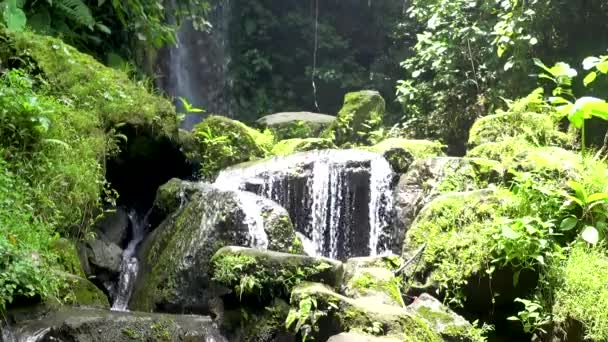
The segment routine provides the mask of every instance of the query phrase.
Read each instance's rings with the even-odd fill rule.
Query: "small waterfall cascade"
[[[115,299],[111,309],[115,311],[128,311],[128,305],[133,289],[139,267],[137,256],[137,248],[140,242],[144,239],[147,226],[147,214],[142,218],[138,218],[136,211],[131,211],[128,216],[132,227],[132,238],[127,247],[123,252],[118,286]]]
[[[264,227],[263,213],[263,209],[258,197],[252,193],[236,189],[229,183],[223,183],[221,184],[214,184],[218,189],[229,191],[235,191],[242,209],[245,216],[244,221],[248,228],[250,240],[249,246],[253,248],[263,249],[267,249],[269,242],[267,234]]]
[[[384,254],[390,250],[391,224],[390,220],[393,206],[391,184],[394,175],[389,163],[379,154],[357,150],[326,150],[300,153],[283,157],[277,157],[247,166],[238,166],[222,171],[214,184],[252,192],[275,201],[288,210],[297,231],[301,236],[308,254],[341,259],[353,256],[364,256]]]

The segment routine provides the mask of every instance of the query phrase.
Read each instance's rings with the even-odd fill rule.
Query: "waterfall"
[[[269,241],[264,225],[262,204],[258,202],[259,198],[255,194],[239,190],[237,184],[236,188],[232,183],[217,183],[213,184],[219,189],[227,191],[233,191],[236,195],[245,216],[244,221],[248,228],[250,240],[250,247],[262,249],[267,249]]]
[[[120,273],[120,278],[118,284],[118,289],[116,293],[116,297],[112,306],[112,310],[117,311],[128,311],[128,305],[133,289],[139,267],[137,256],[137,247],[144,237],[147,225],[147,215],[140,219],[134,211],[131,211],[128,216],[131,224],[133,236],[127,247],[123,252]]]
[[[182,24],[178,33],[176,45],[161,52],[161,57],[158,62],[162,76],[158,81],[158,86],[174,98],[183,97],[195,106],[204,108],[207,112],[231,114],[232,100],[229,90],[231,82],[228,75],[228,65],[230,61],[228,34],[228,26],[230,18],[230,0],[225,0],[215,5],[208,18],[213,28],[207,31],[196,30],[191,23],[187,21]],[[190,129],[201,120],[200,115],[190,114],[184,119],[183,128]],[[172,0],[168,6],[175,7],[177,0]],[[181,103],[175,103],[179,107]]]
[[[390,240],[390,235],[386,231],[390,224],[386,210],[393,207],[393,199],[391,186],[392,176],[392,170],[390,164],[383,158],[378,158],[371,161],[370,170],[370,191],[369,218],[370,234],[369,245],[370,255],[375,256],[375,255],[388,253],[390,249],[385,244],[379,252],[380,240]]]
[[[340,259],[352,256],[363,256],[383,254],[390,249],[390,219],[393,207],[391,186],[393,173],[389,163],[380,154],[357,150],[328,150],[301,153],[283,157],[277,157],[264,161],[244,166],[238,166],[222,171],[216,180],[215,184],[252,192],[275,201],[288,210],[297,232],[306,238],[308,254],[320,255]]]

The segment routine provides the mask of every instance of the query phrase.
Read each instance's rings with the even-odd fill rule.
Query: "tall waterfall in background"
[[[190,22],[183,23],[178,33],[178,45],[161,50],[158,65],[161,76],[158,81],[159,87],[175,98],[184,97],[196,107],[202,107],[209,113],[227,114],[231,113],[230,80],[228,74],[228,66],[230,59],[228,31],[230,18],[230,0],[225,0],[218,3],[208,19],[213,27],[207,32],[195,30]],[[183,121],[183,128],[190,129],[201,120],[200,115],[190,115]],[[177,0],[172,0],[173,7]],[[181,105],[178,101],[177,106]]]
[[[392,208],[393,207],[391,185],[394,174],[388,162],[379,154],[357,150],[328,150],[301,153],[284,157],[277,157],[248,166],[239,166],[223,171],[218,177],[215,183],[237,189],[250,191],[275,201],[288,210],[296,229],[305,239],[305,244],[309,253],[314,250],[314,254],[341,259],[352,256],[378,255],[390,250],[390,236]]]

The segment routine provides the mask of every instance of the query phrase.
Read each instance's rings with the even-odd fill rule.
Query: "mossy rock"
[[[407,307],[414,312],[431,326],[433,330],[441,335],[445,341],[456,341],[469,342],[486,341],[483,337],[483,332],[479,329],[474,327],[461,316],[457,314],[445,306],[439,301],[428,294],[424,293],[416,298],[414,302]]]
[[[293,139],[289,139],[280,141],[272,148],[271,155],[276,156],[282,156],[291,154],[299,152],[303,152],[315,150],[331,149],[336,148],[335,144],[331,140],[319,138],[308,138],[304,139],[297,138]]]
[[[289,304],[284,300],[276,297],[269,305],[261,308],[244,307],[242,306],[237,309],[227,311],[222,326],[222,331],[226,333],[226,337],[230,341],[255,342],[286,341],[290,341],[294,342],[298,341],[294,332],[288,331],[285,327],[285,321],[288,315],[290,308]]]
[[[109,341],[118,342],[143,341],[214,341],[223,342],[227,341],[221,335],[209,317],[189,315],[149,314],[138,312],[119,312],[107,310],[63,307],[56,311],[49,312],[36,319],[25,319],[15,316],[11,318],[17,340],[24,341],[36,336],[42,341],[76,341],[99,342]]]
[[[194,145],[196,151],[189,151],[185,154],[201,164],[202,175],[211,180],[221,169],[244,162],[263,158],[269,153],[272,148],[274,137],[270,134],[265,134],[238,121],[223,116],[211,115],[194,127],[193,132],[196,143]]]
[[[394,192],[394,205],[397,223],[393,231],[394,253],[398,253],[405,234],[422,208],[434,198],[443,193],[469,191],[482,189],[493,183],[501,183],[505,172],[501,163],[497,161],[479,158],[437,157],[417,160],[409,167],[408,172],[401,176]]]
[[[402,285],[400,279],[395,276],[393,272],[400,266],[401,260],[397,257],[359,257],[348,259],[345,265],[345,278],[342,292],[347,296],[353,298],[372,297],[377,299],[381,303],[398,306],[405,306],[400,290]]]
[[[413,342],[438,342],[443,341],[438,334],[432,331],[426,322],[405,308],[378,303],[375,299],[367,300],[366,298],[354,299],[346,297],[335,292],[325,285],[317,283],[303,283],[293,290],[290,303],[295,310],[300,307],[300,302],[308,298],[314,298],[317,303],[317,309],[327,310],[330,318],[340,331],[359,333],[373,333],[374,335],[398,338],[402,341]]]
[[[305,112],[285,112],[268,115],[260,118],[256,122],[259,127],[270,129],[279,140],[301,138],[302,139],[318,137],[322,131],[331,125],[336,119],[336,117],[324,114]]]
[[[1,50],[14,56],[2,56],[21,60],[25,63],[21,67],[40,72],[46,81],[50,92],[77,109],[93,113],[105,129],[126,123],[138,127],[143,127],[158,134],[173,138],[177,132],[177,120],[174,107],[169,100],[153,94],[144,84],[134,82],[124,73],[105,66],[90,56],[82,53],[58,39],[29,32],[18,32],[8,33],[3,30],[0,34],[5,40],[6,46]],[[82,122],[84,126],[91,125],[91,122]]]
[[[63,269],[66,273],[64,286],[60,290],[59,297],[64,304],[80,306],[110,308],[108,298],[100,289],[87,279],[81,265],[76,248],[73,243],[63,237],[53,242],[51,247],[54,253],[58,256],[58,260]]]
[[[154,217],[154,221],[161,221],[169,215],[177,211],[182,206],[189,201],[190,197],[198,190],[197,184],[196,183],[184,181],[177,178],[173,178],[158,188],[153,204],[153,208],[151,213]]]
[[[555,291],[555,301],[553,307],[553,316],[555,323],[555,327],[551,341],[608,341],[608,286],[608,257],[603,249],[580,245],[573,248],[564,266],[558,270],[559,276],[562,280],[560,284]]]
[[[252,296],[262,298],[270,298],[281,297],[288,298],[292,288],[303,281],[317,281],[328,285],[336,289],[341,286],[343,275],[343,266],[341,262],[325,258],[297,255],[232,246],[223,248],[216,252],[211,261],[210,273],[215,281],[228,288],[233,289],[241,296]]]
[[[337,115],[336,121],[322,133],[321,137],[331,139],[336,145],[340,146],[349,145],[347,146],[369,145],[372,140],[372,132],[381,128],[385,112],[385,101],[377,91],[363,90],[365,91],[346,93],[344,101],[344,105]]]
[[[486,116],[479,119],[474,123],[470,131],[468,144],[470,148],[476,147],[482,144],[489,143],[497,143],[514,137],[518,137],[532,144],[544,146],[545,145],[561,145],[566,144],[569,140],[567,134],[559,131],[554,118],[548,115],[529,112],[503,112]]]
[[[199,183],[196,191],[178,211],[167,217],[162,223],[144,242],[140,250],[141,267],[131,302],[131,307],[141,311],[151,311],[160,308],[167,310],[187,311],[205,314],[209,313],[209,301],[217,296],[225,293],[226,289],[216,287],[211,281],[209,274],[210,261],[215,252],[225,246],[234,245],[264,248],[287,252],[292,249],[295,238],[294,230],[286,210],[275,203],[251,193],[223,190],[211,185]],[[263,232],[259,231],[252,233],[241,201],[246,201],[260,209],[260,215],[263,219]]]
[[[441,290],[451,299],[458,301],[464,300],[465,288],[471,279],[485,275],[486,267],[493,258],[491,248],[488,248],[488,241],[492,240],[501,218],[512,212],[518,203],[516,197],[507,190],[480,190],[471,192],[449,193],[439,196],[424,207],[406,234],[403,250],[403,258],[408,261],[422,245],[426,246],[410,283],[410,290],[421,289],[428,291]]]
[[[510,161],[516,156],[524,152],[538,148],[528,141],[521,137],[513,137],[511,138],[506,138],[497,142],[487,142],[479,145],[466,152],[466,157],[475,158],[482,158],[500,161]]]

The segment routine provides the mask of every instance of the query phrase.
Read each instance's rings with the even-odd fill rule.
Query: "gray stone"
[[[342,290],[345,295],[354,298],[368,298],[384,304],[403,307],[404,303],[401,295],[400,288],[401,283],[393,273],[399,267],[400,261],[400,257],[394,256],[392,257],[361,257],[348,259],[345,264],[345,269],[344,284]]]
[[[119,273],[122,257],[122,249],[112,242],[97,239],[86,242],[87,252],[86,252],[88,263],[95,269],[109,272],[110,273]],[[94,270],[93,273],[97,273]]]
[[[271,129],[279,139],[304,138],[317,137],[321,132],[332,124],[336,120],[336,116],[307,112],[284,112],[265,116],[255,121],[260,127]]]
[[[98,234],[98,237],[101,237],[107,241],[113,243],[118,246],[125,246],[128,234],[129,220],[128,213],[122,208],[116,208],[114,211],[105,213],[100,220],[95,223],[95,229]]]
[[[85,342],[100,342],[111,341],[115,342],[146,341],[178,341],[205,342],[209,341],[226,342],[228,341],[220,334],[209,317],[184,315],[151,314],[109,311],[93,309],[64,308],[57,312],[52,312],[38,319],[17,322],[11,325],[12,334],[19,341],[62,341]]]

